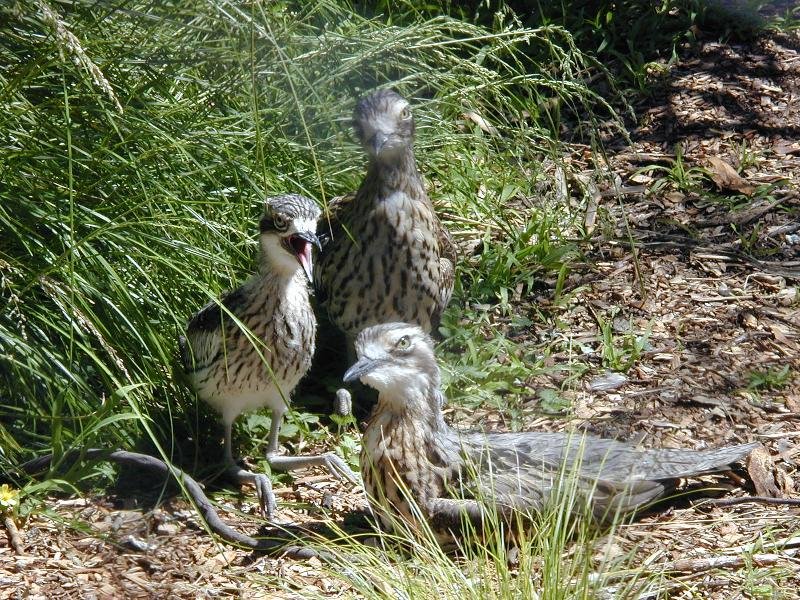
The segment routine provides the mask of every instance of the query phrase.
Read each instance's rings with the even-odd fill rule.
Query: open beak
[[[303,269],[309,281],[313,281],[312,268],[312,243],[321,251],[321,244],[319,239],[315,233],[310,231],[298,232],[290,236],[288,240],[288,245],[292,250]]]
[[[375,369],[382,364],[380,360],[367,357],[362,357],[346,371],[343,377],[343,382],[351,382],[357,380],[373,371]]]

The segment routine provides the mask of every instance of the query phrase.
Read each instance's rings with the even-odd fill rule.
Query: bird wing
[[[563,486],[575,485],[581,496],[590,495],[592,512],[599,518],[633,511],[650,503],[674,488],[676,479],[726,470],[730,464],[746,457],[758,444],[748,444],[713,450],[700,451],[676,449],[641,450],[630,444],[578,434],[535,432],[471,434],[464,439],[463,451],[468,461],[477,466],[473,493],[493,498],[498,502],[522,509],[541,510],[554,491],[571,489]]]
[[[348,234],[344,231],[343,223],[347,220],[343,214],[350,210],[357,195],[356,191],[340,196],[334,197],[328,202],[323,215],[319,220],[317,233],[322,245],[322,251],[318,259],[317,267],[314,271],[314,283],[317,300],[324,304],[329,296],[329,291],[326,283],[333,278],[327,275],[328,265],[328,258],[330,254],[328,244],[339,236]]]
[[[235,325],[229,313],[236,314],[245,300],[245,293],[242,287],[223,295],[218,302],[212,301],[195,314],[189,321],[187,326],[186,335],[181,341],[181,357],[185,371],[189,373],[204,369],[217,359],[222,349],[223,330]]]
[[[439,293],[438,303],[439,309],[431,316],[432,326],[432,330],[436,331],[441,317],[441,313],[445,310],[450,300],[453,289],[455,277],[455,266],[457,257],[456,248],[451,235],[447,228],[443,226],[436,216],[437,222],[437,229],[436,233],[440,251],[439,268],[439,283],[438,287]]]

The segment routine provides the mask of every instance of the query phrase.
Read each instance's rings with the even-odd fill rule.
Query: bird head
[[[363,98],[357,103],[354,114],[354,127],[358,138],[370,158],[380,160],[388,160],[403,152],[413,144],[415,125],[408,101],[392,90],[381,90]]]
[[[358,335],[355,344],[358,361],[347,370],[344,376],[344,381],[349,382],[357,379],[378,391],[381,396],[401,405],[419,397],[435,402],[436,408],[441,404],[438,395],[440,380],[439,371],[434,353],[432,339],[419,326],[403,323],[390,323],[368,327]]]
[[[312,244],[320,248],[320,242],[315,232],[321,211],[313,200],[297,194],[287,194],[266,199],[264,214],[260,222],[260,240],[262,251],[262,260],[268,261],[274,269],[287,275],[295,273],[300,266],[310,282],[312,278]]]

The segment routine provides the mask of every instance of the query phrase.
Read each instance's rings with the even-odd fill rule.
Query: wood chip
[[[777,486],[773,474],[774,466],[769,453],[763,446],[753,451],[749,456],[747,460],[747,471],[752,481],[758,496],[763,496],[781,498],[783,496],[780,490]]]
[[[739,175],[733,167],[727,162],[717,157],[711,156],[707,158],[710,165],[709,174],[712,179],[720,191],[732,192],[739,192],[749,196],[753,194],[756,188]]]

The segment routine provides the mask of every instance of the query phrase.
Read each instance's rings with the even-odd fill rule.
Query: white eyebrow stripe
[[[313,219],[301,218],[296,218],[292,221],[295,227],[298,232],[307,231],[316,231],[317,221]]]

